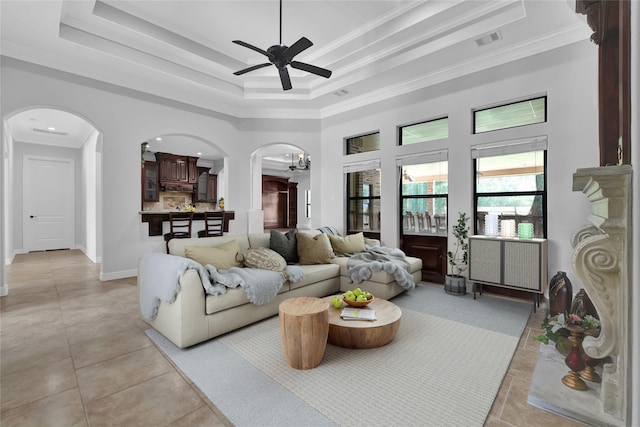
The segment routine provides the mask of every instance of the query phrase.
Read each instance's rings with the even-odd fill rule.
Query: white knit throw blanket
[[[366,250],[352,255],[347,262],[347,274],[354,283],[360,283],[370,278],[372,274],[383,270],[392,275],[400,287],[409,290],[415,289],[415,281],[410,271],[410,266],[403,251],[397,248],[379,247],[370,247]]]

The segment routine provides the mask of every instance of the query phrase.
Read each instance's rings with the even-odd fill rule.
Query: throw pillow
[[[362,232],[350,235],[345,237],[329,234],[328,236],[330,240],[331,245],[336,256],[342,256],[347,254],[351,254],[363,251],[365,250],[365,243],[364,236]]]
[[[326,234],[322,233],[314,236],[306,233],[296,233],[299,263],[303,265],[318,264],[327,264],[331,263],[331,259],[335,257],[329,239]]]
[[[240,249],[237,240],[233,240],[216,247],[185,246],[185,256],[203,265],[212,265],[218,270],[226,270],[232,267],[242,267],[242,263],[237,261],[236,257]]]
[[[241,260],[245,267],[272,270],[281,272],[286,268],[287,264],[284,258],[279,254],[273,250],[266,248],[258,247],[260,248],[252,248],[240,252],[238,256]]]
[[[270,230],[270,249],[274,250],[284,258],[287,263],[297,263],[299,259],[297,251],[297,240],[296,238],[297,230],[293,229],[284,234],[276,230]]]

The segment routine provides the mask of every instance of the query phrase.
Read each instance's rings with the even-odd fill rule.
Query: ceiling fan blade
[[[245,69],[232,73],[235,75],[240,75],[262,68],[272,65],[271,63],[262,63],[264,64],[259,64]]]
[[[327,78],[331,77],[332,71],[312,65],[296,61],[291,61],[290,63],[291,67],[305,71]]]
[[[286,67],[281,67],[283,68],[279,68],[280,77],[283,89],[284,90],[288,90],[292,89],[290,78],[288,71]]]
[[[271,58],[271,55],[266,51],[257,47],[242,41],[238,40],[233,40],[233,43],[240,45],[253,50]]]
[[[301,37],[301,38],[283,52],[283,58],[286,58],[287,63],[291,61],[293,57],[312,46],[314,44],[310,40],[305,37]]]

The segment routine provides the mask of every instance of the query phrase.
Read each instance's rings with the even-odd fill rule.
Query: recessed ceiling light
[[[158,141],[162,141],[162,138],[160,137],[156,137],[155,140]]]
[[[200,156],[203,154],[200,152],[195,153],[199,156]]]
[[[56,130],[55,127],[53,127],[51,126],[46,128],[50,131],[54,131]]]

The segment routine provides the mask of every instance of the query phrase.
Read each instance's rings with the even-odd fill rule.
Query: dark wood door
[[[447,246],[447,238],[439,236],[409,235],[402,235],[401,248],[406,255],[416,257],[422,259],[423,263],[422,272],[422,280],[435,283],[444,283],[446,272],[447,274],[447,260],[446,256]]]
[[[288,224],[288,219],[289,205],[288,200],[289,184],[286,178],[263,175],[262,200],[262,205],[264,216],[264,229],[283,228],[287,228]]]

